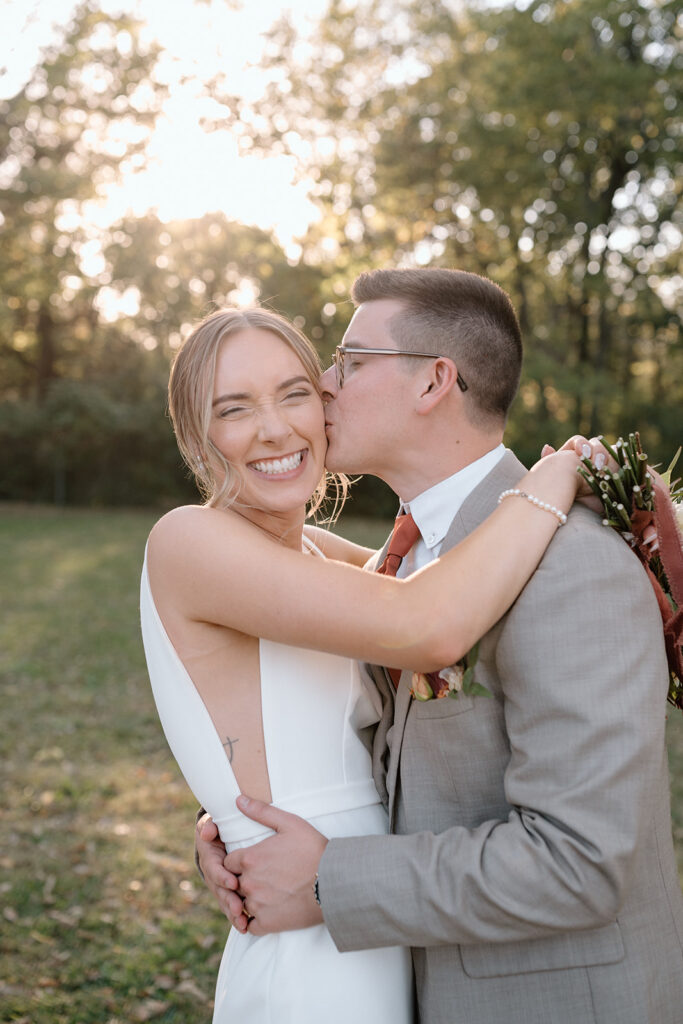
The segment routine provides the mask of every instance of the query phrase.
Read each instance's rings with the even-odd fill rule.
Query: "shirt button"
[[[429,534],[427,538],[427,542],[428,546],[432,547],[436,539],[434,534]]]

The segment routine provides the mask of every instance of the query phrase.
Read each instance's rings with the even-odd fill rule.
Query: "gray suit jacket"
[[[394,835],[331,840],[320,865],[320,890],[326,923],[340,951],[403,943],[412,946],[422,1024],[680,1024],[683,1019],[683,903],[673,853],[664,733],[667,672],[659,613],[644,572],[626,544],[585,508],[576,506],[513,607],[482,640],[475,676],[493,695],[415,703],[409,696],[410,673],[404,673],[396,695],[383,669],[372,670],[383,699],[383,715],[375,737],[374,769],[377,786],[386,802]],[[525,469],[510,452],[467,499],[452,523],[443,548],[452,547],[492,512],[500,491],[515,484]]]

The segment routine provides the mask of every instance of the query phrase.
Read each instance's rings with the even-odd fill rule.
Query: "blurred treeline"
[[[679,0],[522,0],[499,9],[445,0],[375,0],[354,5],[332,0],[314,35],[301,41],[285,19],[271,31],[264,59],[267,86],[260,101],[248,105],[216,79],[202,84],[219,112],[206,131],[231,131],[247,153],[293,153],[321,211],[293,260],[269,234],[213,213],[192,221],[161,223],[153,213],[102,228],[88,214],[101,189],[145,162],[145,147],[166,92],[156,73],[158,54],[131,17],[109,18],[86,2],[18,94],[0,104],[0,498],[94,504],[178,503],[195,493],[179,462],[165,409],[165,387],[172,353],[200,315],[250,294],[299,321],[327,361],[349,318],[348,286],[359,271],[384,264],[454,266],[488,275],[511,293],[527,339],[525,373],[506,438],[525,461],[534,461],[544,441],[559,442],[572,432],[617,434],[638,426],[653,461],[669,461],[683,436],[683,350],[680,342],[683,128],[678,102],[683,91],[683,25]],[[364,488],[355,502],[355,511],[392,511],[384,491]]]

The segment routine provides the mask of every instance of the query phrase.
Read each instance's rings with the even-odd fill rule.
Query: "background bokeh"
[[[527,463],[575,431],[616,436],[638,427],[652,462],[668,464],[683,438],[683,348],[680,340],[683,149],[683,16],[678,0],[291,0],[290,4],[220,0],[4,0],[0,12],[0,678],[3,703],[3,814],[0,1018],[25,1024],[207,1021],[225,925],[201,890],[190,863],[193,803],[167,752],[148,691],[137,628],[137,577],[146,535],[158,511],[197,497],[179,461],[166,411],[166,384],[172,356],[198,319],[219,305],[261,302],[295,319],[328,361],[350,317],[349,287],[358,272],[378,266],[453,266],[487,275],[510,291],[527,342],[524,375],[505,438]],[[378,482],[357,484],[341,529],[378,544],[396,501]],[[669,723],[674,829],[679,855],[683,846],[683,730],[677,718]]]
[[[315,19],[301,20],[301,3],[259,37],[248,5],[180,0],[166,9],[175,33],[165,38],[156,1],[33,4],[31,24],[44,12],[49,44],[24,67],[15,52],[0,108],[0,499],[105,505],[178,502],[193,493],[181,470],[165,413],[165,385],[171,355],[199,317],[223,303],[263,302],[298,320],[327,361],[349,318],[348,286],[359,271],[379,265],[455,266],[487,275],[511,292],[527,339],[525,373],[506,437],[526,462],[535,460],[544,441],[557,442],[576,431],[614,436],[638,425],[653,461],[669,461],[683,434],[683,349],[680,343],[682,126],[678,103],[683,85],[682,23],[678,2],[611,0],[493,3],[333,0]],[[365,514],[389,514],[394,504],[381,488],[363,486],[355,500]],[[232,25],[256,64],[245,70],[230,43]],[[49,26],[56,8],[71,15],[61,26]],[[25,5],[11,4],[20,27]],[[184,208],[202,212],[192,217],[173,215]],[[261,25],[278,12],[270,2]]]

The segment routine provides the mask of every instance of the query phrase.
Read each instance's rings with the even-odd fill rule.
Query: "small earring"
[[[197,465],[198,470],[202,471],[206,469],[206,465],[201,455],[197,454],[195,458]]]

